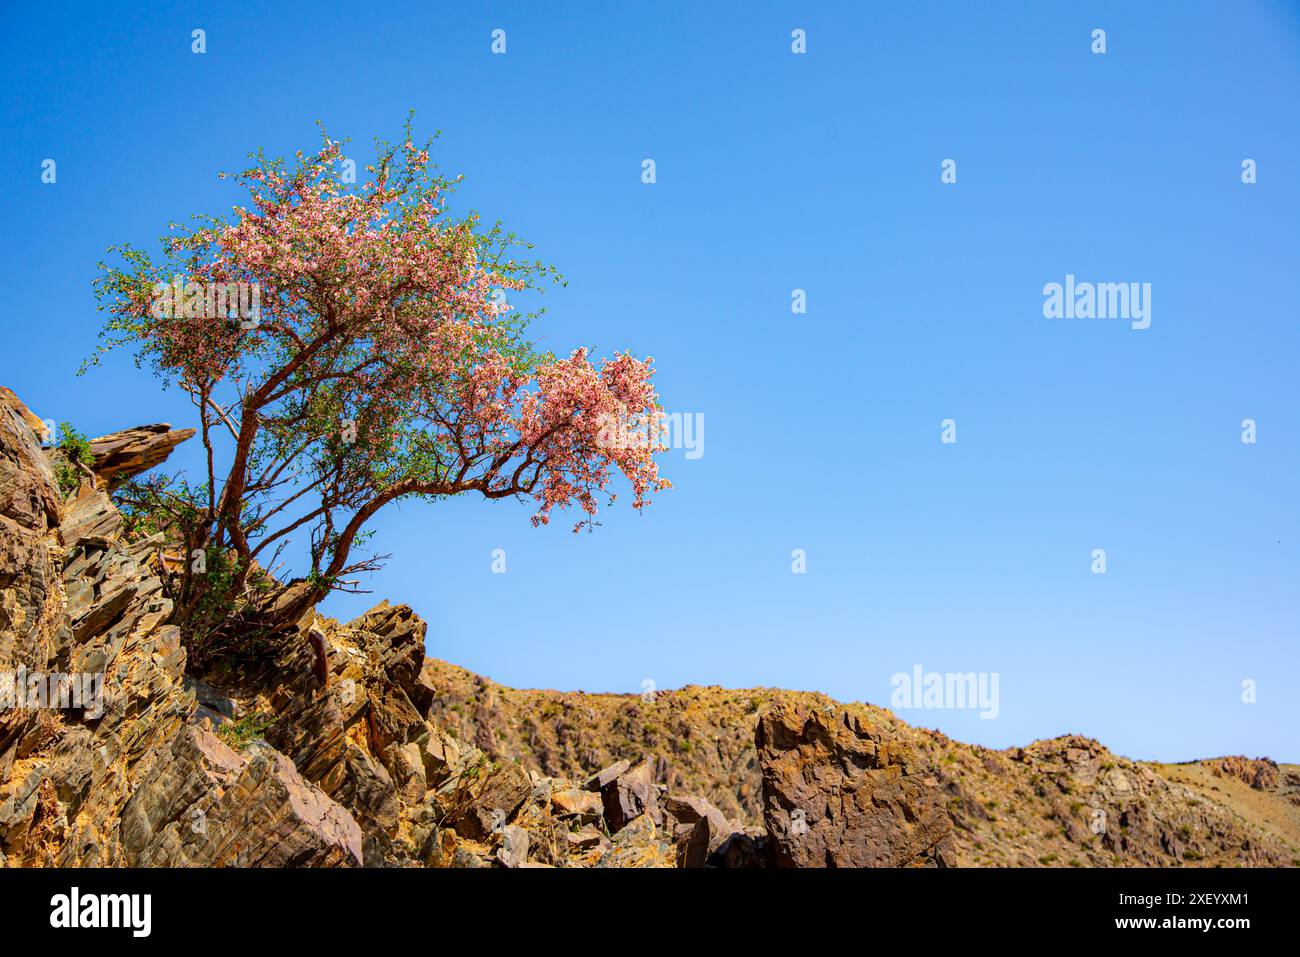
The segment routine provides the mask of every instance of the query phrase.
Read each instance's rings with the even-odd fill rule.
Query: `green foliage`
[[[59,425],[59,440],[56,447],[62,455],[55,469],[57,482],[61,493],[66,497],[74,492],[79,488],[84,472],[79,466],[91,466],[94,462],[94,456],[89,442],[84,435],[65,422]]]
[[[129,538],[144,537],[163,531],[179,545],[189,541],[202,520],[202,503],[207,497],[206,486],[190,487],[179,474],[173,475],[160,474],[129,480],[114,488],[112,495],[115,503],[125,520],[124,529]]]
[[[217,730],[217,735],[229,746],[235,750],[241,750],[262,736],[265,730],[272,722],[272,716],[258,712],[246,715],[237,720],[224,723]]]
[[[181,621],[182,632],[197,667],[218,658],[255,660],[271,648],[270,636],[253,627],[241,627],[239,613],[247,603],[251,592],[266,592],[272,585],[264,574],[249,576],[242,561],[235,552],[209,543],[201,549],[202,563],[195,554],[189,560],[190,573],[187,596],[190,611]]]

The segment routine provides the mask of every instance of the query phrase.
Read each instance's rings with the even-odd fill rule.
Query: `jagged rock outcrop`
[[[788,867],[896,867],[930,864],[950,867],[954,862],[951,821],[943,805],[938,783],[926,775],[911,750],[901,739],[843,711],[811,711],[782,703],[763,713],[758,726],[757,745],[763,778],[765,821],[775,863]]]
[[[705,798],[672,796],[665,801],[666,812],[678,823],[675,832],[678,866],[688,868],[697,868],[709,866],[736,866],[737,862],[727,853],[717,854],[733,835],[743,831],[738,825],[727,821],[720,811]]]
[[[1214,774],[1218,776],[1233,777],[1244,782],[1253,789],[1266,791],[1276,789],[1280,779],[1279,769],[1277,763],[1268,758],[1250,759],[1240,754],[1216,759],[1208,762]]]
[[[626,770],[616,775],[601,787],[601,792],[605,819],[613,830],[617,831],[644,813],[657,823],[662,823],[662,814],[659,809],[651,762],[643,761],[637,767]]]
[[[183,727],[135,790],[121,812],[120,833],[126,863],[132,866],[359,866],[362,862],[362,833],[357,823],[342,807],[303,780],[287,757],[263,745],[239,754],[203,728]]]
[[[96,475],[111,484],[144,472],[165,460],[175,447],[195,434],[195,429],[172,430],[169,423],[157,423],[111,433],[90,440],[90,448],[94,458],[92,469]]]
[[[1168,782],[1152,768],[1115,756],[1096,741],[1075,734],[1014,748],[1009,757],[1010,772],[1028,782],[1041,820],[1048,822],[1050,842],[1041,842],[1028,854],[1022,840],[1013,840],[1012,848],[1022,851],[1018,863],[1052,863],[1063,858],[1094,863],[1117,860],[1136,866],[1169,866],[1173,864],[1235,864],[1258,865],[1289,863],[1294,857],[1274,838],[1245,826],[1242,820],[1218,804],[1182,786]]]
[[[4,386],[0,386],[0,407],[7,407],[17,412],[32,431],[39,442],[45,442],[51,438],[47,425],[33,413],[18,397],[12,390]]]
[[[344,865],[360,863],[362,833],[347,811],[299,775],[291,762],[268,748],[239,754],[197,724],[194,683],[187,683],[180,630],[166,623],[171,607],[156,571],[161,538],[123,541],[121,517],[105,493],[84,483],[68,502],[62,502],[52,472],[24,416],[7,403],[0,412],[0,547],[10,560],[0,577],[0,697],[6,697],[0,710],[0,856],[9,864],[73,866],[234,865]]]
[[[51,547],[50,534],[61,522],[60,500],[52,471],[26,418],[32,415],[15,399],[0,405],[0,663],[33,664],[48,657],[62,605],[58,556]]]

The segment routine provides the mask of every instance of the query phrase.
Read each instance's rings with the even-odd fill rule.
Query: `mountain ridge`
[[[519,689],[501,685],[460,666],[435,658],[426,658],[424,671],[441,690],[430,711],[450,732],[488,751],[549,773],[581,773],[582,768],[646,753],[671,763],[664,782],[701,793],[730,816],[751,825],[763,818],[758,768],[750,763],[752,730],[763,705],[779,700],[867,715],[916,745],[951,797],[961,860],[989,865],[1080,861],[1078,840],[1013,840],[1011,853],[996,850],[995,803],[1007,814],[1008,799],[970,766],[944,757],[962,755],[983,764],[987,759],[1014,768],[1020,755],[1039,756],[1086,750],[1101,764],[1112,762],[1152,773],[1167,785],[1195,791],[1195,799],[1213,803],[1219,786],[1227,815],[1242,817],[1243,795],[1224,792],[1229,782],[1258,767],[1276,769],[1266,788],[1254,792],[1277,805],[1272,814],[1253,817],[1274,822],[1264,830],[1292,849],[1292,865],[1300,858],[1300,765],[1276,765],[1269,760],[1230,756],[1178,763],[1139,761],[1114,754],[1092,738],[1069,733],[1003,749],[966,744],[935,730],[912,726],[887,709],[862,702],[841,703],[822,693],[774,688],[733,689],[694,685],[644,696],[631,693]],[[1068,800],[1065,814],[1036,789],[1018,799],[1040,805],[1039,814],[1052,810],[1062,835],[1091,833],[1092,820],[1068,810],[1078,799]],[[1189,864],[1201,853],[1177,834],[1187,823],[1174,827],[1163,856],[1178,860],[1190,849]],[[1123,850],[1092,854],[1091,864],[1109,866],[1122,862]],[[556,712],[557,708],[580,720],[587,711],[599,718],[584,731]],[[726,741],[705,761],[694,757],[705,751],[721,735]],[[1013,813],[1017,832],[1025,828],[1024,814]],[[1172,806],[1177,798],[1149,782]],[[1231,764],[1226,774],[1212,772],[1225,761]],[[966,773],[948,769],[954,763]]]

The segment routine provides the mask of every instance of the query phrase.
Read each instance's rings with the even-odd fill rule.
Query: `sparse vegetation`
[[[87,474],[86,469],[94,463],[94,456],[89,442],[83,434],[79,432],[65,421],[59,425],[59,440],[56,446],[61,454],[55,468],[56,480],[61,493],[66,498],[78,489],[83,477]]]
[[[272,716],[255,711],[236,720],[223,723],[217,730],[217,735],[234,750],[242,750],[254,741],[262,737],[265,730],[272,722]]]

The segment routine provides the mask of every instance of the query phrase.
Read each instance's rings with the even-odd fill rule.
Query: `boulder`
[[[456,829],[458,833],[474,840],[484,840],[507,823],[532,792],[532,785],[527,773],[521,766],[512,762],[494,764],[484,761],[474,768],[462,773],[451,799],[452,808],[447,823]]]
[[[631,763],[626,760],[621,760],[605,768],[589,778],[584,784],[584,789],[595,792],[600,792],[610,783],[630,769]]]
[[[608,845],[610,841],[593,826],[588,824],[574,831],[566,832],[565,839],[568,847],[574,850],[587,850]]]
[[[710,863],[710,859],[729,837],[740,828],[727,820],[720,810],[705,798],[694,796],[667,795],[664,800],[664,810],[679,824],[675,832],[678,855],[678,866],[690,868],[704,867]]]
[[[709,857],[709,866],[730,869],[762,868],[769,865],[766,836],[755,833],[756,829],[747,829],[743,831],[733,831]]]
[[[575,818],[581,823],[593,823],[603,816],[603,802],[599,794],[573,788],[559,790],[553,790],[550,798],[552,813],[561,818]]]
[[[738,829],[730,826],[722,812],[704,797],[673,795],[665,796],[663,804],[665,811],[681,824],[694,824],[705,818],[713,819],[720,827],[730,830]]]
[[[707,866],[712,853],[719,848],[730,834],[730,829],[724,824],[720,827],[717,820],[704,816],[692,824],[679,826],[676,837],[678,867],[687,868],[701,868]]]
[[[496,853],[496,858],[499,863],[508,868],[522,867],[528,861],[529,838],[528,832],[522,827],[515,825],[507,825],[501,829],[501,844]]]
[[[122,844],[127,863],[133,866],[359,866],[362,862],[362,836],[360,827],[345,810],[317,788],[303,780],[287,757],[261,745],[244,754],[233,751],[213,734],[190,725],[175,736],[169,749],[139,784],[121,813]]]
[[[761,715],[755,739],[763,782],[765,824],[775,864],[787,867],[892,867],[953,864],[952,825],[936,781],[925,776],[910,749],[898,739],[843,710],[811,710],[782,701]]]
[[[418,738],[416,742],[425,771],[426,778],[429,785],[435,787],[444,783],[460,759],[461,750],[458,742],[440,729],[426,723],[426,732]]]
[[[616,776],[602,787],[601,792],[605,820],[611,834],[619,831],[635,818],[645,814],[657,823],[662,823],[662,814],[657,803],[657,792],[653,779],[653,765],[648,761],[644,761],[639,765]]]

